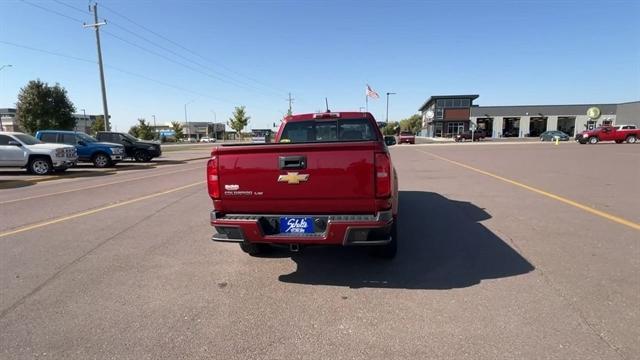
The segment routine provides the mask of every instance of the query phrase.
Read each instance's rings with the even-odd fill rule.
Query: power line
[[[140,74],[117,67],[109,65],[105,65],[105,67],[128,75],[144,79],[168,87],[214,100],[225,102],[230,104],[234,104],[236,103],[226,99],[217,98],[213,96],[192,90],[159,80]],[[11,46],[50,55],[93,64],[97,64],[97,61],[51,51],[32,47],[0,40],[0,43]]]
[[[89,13],[89,11],[83,10],[59,0],[53,0],[53,1],[66,7],[72,9],[81,13],[84,15],[90,14]]]
[[[100,6],[110,12],[120,17],[146,31],[192,54],[210,63],[214,64],[223,68],[232,73],[261,85],[261,86],[275,90],[279,93],[285,93],[285,92],[261,81],[254,78],[238,72],[220,63],[211,60],[173,40],[145,26],[140,24],[134,20],[106,6],[102,5]]]
[[[49,8],[44,7],[38,4],[32,3],[28,1],[24,0],[20,0],[23,2],[27,4],[40,9],[57,15],[77,22],[81,23],[84,21],[83,20],[75,18],[65,14]]]

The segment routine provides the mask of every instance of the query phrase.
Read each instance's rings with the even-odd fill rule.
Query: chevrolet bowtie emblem
[[[296,172],[289,172],[285,175],[279,175],[278,180],[278,182],[286,182],[289,184],[298,184],[301,182],[305,182],[309,179],[309,174],[300,174]]]

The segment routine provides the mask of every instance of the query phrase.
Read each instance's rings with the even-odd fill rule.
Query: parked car
[[[96,139],[100,141],[120,144],[124,146],[126,157],[131,158],[139,162],[147,162],[152,160],[153,158],[158,157],[162,154],[160,143],[157,142],[138,139],[128,133],[114,132],[98,132],[96,135]]]
[[[216,142],[216,139],[215,138],[203,137],[200,139],[201,144],[202,143],[212,143]]]
[[[480,130],[476,130],[472,133],[469,129],[469,131],[465,131],[455,136],[455,141],[460,142],[467,140],[479,141],[485,138],[486,134],[484,130],[478,129]]]
[[[415,135],[410,132],[401,132],[399,136],[398,142],[399,144],[406,143],[411,144],[415,144]]]
[[[593,130],[584,131],[576,136],[576,141],[582,144],[590,143],[591,144],[595,144],[601,141],[614,141],[617,143],[627,142],[628,143],[636,143],[640,135],[640,129],[638,129],[636,125],[618,125],[616,126],[607,126],[599,127]]]
[[[214,204],[211,213],[211,225],[217,229],[211,240],[239,243],[242,250],[251,255],[259,254],[271,244],[289,245],[294,252],[301,246],[314,245],[369,246],[376,255],[388,258],[395,257],[397,244],[398,182],[388,149],[393,142],[384,138],[371,114],[363,112],[332,112],[288,116],[283,120],[273,144],[226,144],[213,148],[207,167],[208,193]]]
[[[519,137],[519,129],[515,128],[511,128],[513,129],[505,129],[502,135],[504,137]]]
[[[79,161],[84,162],[92,162],[96,168],[102,168],[112,166],[123,159],[125,155],[125,151],[123,145],[106,142],[100,142],[96,139],[84,133],[80,132],[56,130],[44,130],[36,132],[36,137],[39,140],[46,143],[55,143],[71,145],[75,146],[78,156]]]
[[[556,131],[547,131],[543,132],[540,136],[540,141],[555,141],[556,137],[561,141],[567,141],[571,138],[567,134],[561,131],[554,130]]]
[[[78,160],[78,156],[75,147],[67,145],[53,144],[46,144],[31,136],[23,133],[15,132],[0,132],[0,167],[20,167],[25,168],[31,173],[38,175],[45,175],[55,171],[62,172],[76,164]]]

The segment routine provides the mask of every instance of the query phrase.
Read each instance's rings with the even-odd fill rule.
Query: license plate
[[[280,217],[280,233],[314,233],[313,218],[307,217]]]

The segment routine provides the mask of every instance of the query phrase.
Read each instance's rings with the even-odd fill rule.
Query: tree
[[[128,132],[131,135],[137,138],[139,138],[139,126],[137,125],[133,125],[135,126],[131,126]]]
[[[138,131],[138,135],[137,137],[144,140],[152,140],[154,137],[153,131],[151,126],[148,124],[144,118],[140,118],[139,120],[138,118],[138,126],[137,124]]]
[[[175,134],[175,136],[176,140],[181,139],[183,138],[184,134],[183,130],[184,130],[183,126],[180,122],[176,121],[172,121],[174,122],[171,122],[171,126]]]
[[[418,133],[422,128],[422,120],[421,115],[417,114],[415,114],[410,117],[402,120],[401,120],[399,124],[400,124],[400,128],[402,131],[406,131],[410,132],[414,134]]]
[[[248,125],[250,118],[246,113],[245,106],[240,106],[235,108],[231,118],[229,118],[229,126],[239,134],[241,134],[242,130]]]
[[[20,119],[22,128],[30,133],[34,133],[38,130],[44,129],[67,130],[73,130],[76,124],[76,119],[72,116],[75,111],[75,107],[68,97],[66,90],[57,83],[52,87],[38,79],[29,81],[26,86],[21,89],[18,97],[16,118]]]
[[[104,122],[104,116],[102,115],[98,115],[95,120],[91,125],[90,129],[91,133],[91,135],[95,135],[96,133],[101,131],[105,131]]]
[[[381,129],[384,136],[385,135],[396,135],[400,126],[398,122],[389,122],[388,124]]]

